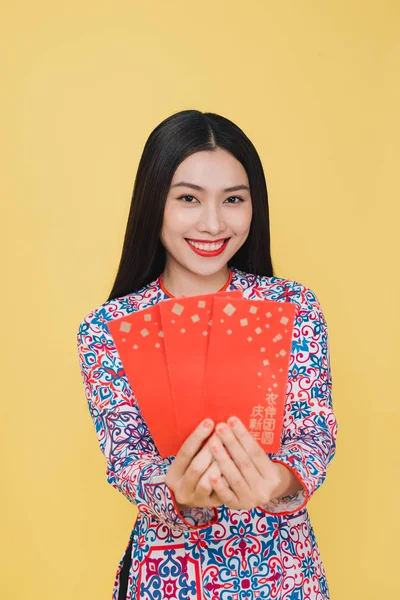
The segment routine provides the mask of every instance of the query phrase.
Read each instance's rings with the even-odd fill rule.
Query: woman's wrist
[[[278,482],[273,492],[273,496],[271,499],[273,500],[292,495],[302,490],[303,486],[300,481],[290,469],[285,466],[281,463],[273,462],[277,472],[277,480]]]

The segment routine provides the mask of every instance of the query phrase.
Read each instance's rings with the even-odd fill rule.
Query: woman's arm
[[[284,428],[280,451],[270,455],[271,460],[281,467],[282,487],[277,498],[266,505],[259,506],[265,512],[275,514],[293,513],[303,508],[325,479],[327,468],[335,453],[336,447],[337,424],[332,405],[332,384],[327,325],[318,299],[311,290],[295,282],[297,297],[293,296],[298,305],[295,321],[291,354],[284,420]],[[296,491],[296,478],[300,488]]]
[[[137,505],[139,510],[154,517],[168,526],[184,531],[209,526],[216,522],[218,513],[217,509],[177,507],[172,493],[165,483],[166,472],[174,457],[162,459],[151,437],[137,404],[112,337],[106,325],[118,307],[114,305],[103,306],[89,314],[80,324],[77,339],[80,367],[89,409],[95,427],[100,448],[107,461],[107,481],[131,502]]]

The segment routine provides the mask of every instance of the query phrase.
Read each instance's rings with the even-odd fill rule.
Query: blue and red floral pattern
[[[251,510],[232,510],[222,506],[217,509],[193,508],[182,513],[178,510],[173,493],[162,480],[174,457],[161,458],[143,419],[107,326],[107,322],[145,308],[167,298],[160,277],[135,293],[108,301],[89,313],[80,324],[77,339],[80,365],[86,397],[100,447],[107,461],[106,480],[139,509],[131,535],[132,552],[126,600],[250,600],[257,599],[296,600],[329,600],[329,593],[323,565],[306,506],[309,499],[324,481],[327,468],[335,453],[337,424],[332,407],[332,384],[326,321],[316,295],[308,288],[297,282],[276,277],[257,276],[232,268],[232,278],[226,290],[240,289],[245,298],[296,303],[297,307],[290,359],[283,432],[279,452],[269,456],[293,471],[303,485],[302,491]],[[117,600],[123,559],[120,558],[111,599]]]

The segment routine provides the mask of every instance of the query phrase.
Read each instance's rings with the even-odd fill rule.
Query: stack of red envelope
[[[108,327],[120,356],[126,374],[146,424],[161,456],[175,456],[182,444],[204,418],[212,418],[215,423],[225,421],[231,416],[238,416],[265,451],[269,453],[278,451],[280,444],[295,312],[295,304],[273,301],[244,299],[241,291],[223,292],[212,294],[166,299],[154,305],[108,323]]]

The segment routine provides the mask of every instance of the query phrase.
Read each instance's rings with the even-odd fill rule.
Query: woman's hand
[[[206,443],[202,449],[202,444],[211,434],[215,423],[209,419],[205,420],[193,432],[182,445],[174,460],[167,470],[165,484],[171,489],[180,508],[189,507],[216,507],[224,503],[213,489],[210,477],[217,476],[219,480],[219,489],[223,490],[228,487],[217,463],[214,459],[213,454]]]
[[[224,483],[218,474],[211,476],[211,481],[214,491],[228,508],[246,510],[268,503],[273,499],[292,494],[302,489],[301,483],[291,471],[281,464],[273,462],[237,417],[233,417],[228,420],[230,427],[224,423],[218,423],[216,430],[207,442],[226,481]]]

